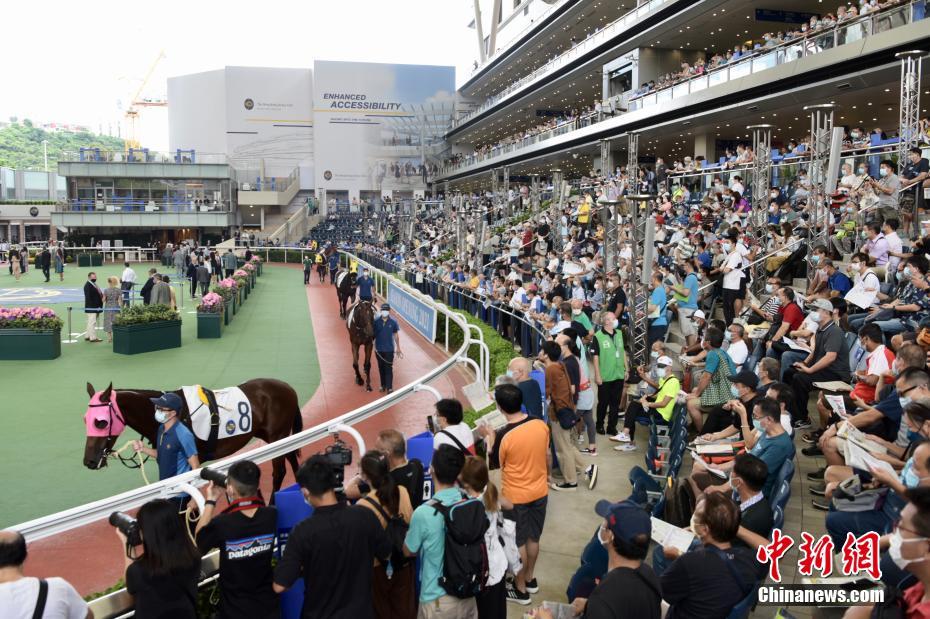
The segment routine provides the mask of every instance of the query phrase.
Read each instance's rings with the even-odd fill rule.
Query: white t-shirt
[[[474,451],[474,441],[472,431],[465,422],[448,426],[444,430],[455,437],[467,449]],[[437,432],[434,436],[434,450],[441,445],[446,444],[458,448],[452,438],[442,432]]]
[[[731,342],[727,350],[727,353],[731,358],[738,372],[742,370],[742,366],[748,357],[749,353],[748,348],[745,341],[741,340],[737,342]]]
[[[122,282],[127,282],[136,283],[136,274],[132,268],[128,267],[122,272],[121,279]]]
[[[522,246],[522,242],[519,237],[512,237],[509,243],[509,253],[511,257],[517,257]]]
[[[0,607],[4,619],[31,619],[35,610],[39,589],[39,579],[34,577],[25,577],[14,581],[0,584]],[[88,612],[88,605],[68,582],[58,577],[47,578],[48,586],[48,595],[43,617],[49,619],[85,619]]]
[[[733,269],[729,272],[724,274],[723,279],[723,288],[730,290],[739,290],[741,281],[743,275],[740,269],[743,259],[738,250],[734,250],[727,256],[724,268]]]

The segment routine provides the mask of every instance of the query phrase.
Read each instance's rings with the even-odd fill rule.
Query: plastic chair
[[[790,488],[790,482],[786,480],[782,480],[776,489],[771,502],[772,506],[776,506],[784,510],[790,498],[791,493]]]
[[[795,466],[794,461],[789,459],[781,467],[776,478],[776,487],[781,484],[782,481],[786,481],[790,486],[795,470]]]
[[[749,595],[748,595],[734,607],[727,616],[727,619],[743,619],[748,616],[757,599],[759,585],[756,583]]]
[[[782,529],[784,522],[784,512],[783,508],[779,506],[775,506],[773,509],[773,528]]]

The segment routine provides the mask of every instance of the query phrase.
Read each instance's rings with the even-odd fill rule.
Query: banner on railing
[[[416,330],[431,342],[435,340],[437,320],[437,313],[435,308],[394,283],[390,281],[388,292],[388,301],[392,309]]]

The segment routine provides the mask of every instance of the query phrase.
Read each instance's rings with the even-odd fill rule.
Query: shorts
[[[737,296],[734,298],[745,300],[746,298],[747,289],[748,275],[746,275],[740,279],[740,285]]]
[[[686,308],[679,308],[678,313],[678,317],[681,334],[685,337],[697,335],[697,327],[693,321],[692,316],[696,309]]]
[[[516,545],[520,547],[525,545],[528,540],[539,541],[543,530],[547,507],[548,496],[541,498],[526,504],[514,504],[514,508],[503,512],[504,516],[516,522]]]

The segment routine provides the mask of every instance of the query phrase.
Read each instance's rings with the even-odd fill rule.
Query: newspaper
[[[700,462],[707,471],[708,472],[722,479],[728,479],[728,474],[721,470],[714,468],[697,453],[696,451],[692,450],[692,457],[695,462]]]
[[[857,445],[863,449],[873,454],[883,454],[887,453],[887,449],[879,443],[867,438],[863,432],[845,420],[839,427],[837,431],[837,437]]]
[[[682,554],[688,551],[692,542],[695,537],[694,533],[670,524],[655,517],[651,517],[652,529],[651,536],[653,541],[665,548],[673,548],[677,550]]]
[[[856,306],[862,309],[868,309],[875,303],[876,297],[876,293],[873,291],[866,291],[864,285],[860,282],[853,287],[845,296],[844,298],[848,303]]]
[[[836,392],[849,392],[853,391],[853,387],[847,383],[840,381],[823,381],[819,382],[814,382],[813,386],[819,389]]]
[[[839,395],[826,395],[825,393],[824,398],[836,414],[843,419],[846,419],[847,415],[845,408],[845,404],[843,396]]]
[[[713,443],[697,444],[694,451],[703,456],[707,455],[712,456],[732,456],[734,453],[733,443],[729,441],[725,443]]]
[[[786,345],[792,350],[796,351],[800,351],[810,353],[811,349],[808,345],[795,340],[790,338],[786,336],[783,336],[782,342]]]
[[[895,477],[899,475],[888,462],[875,458],[867,451],[855,443],[848,440],[843,445],[845,461],[848,466],[866,471],[870,471],[873,469],[882,470]]]

